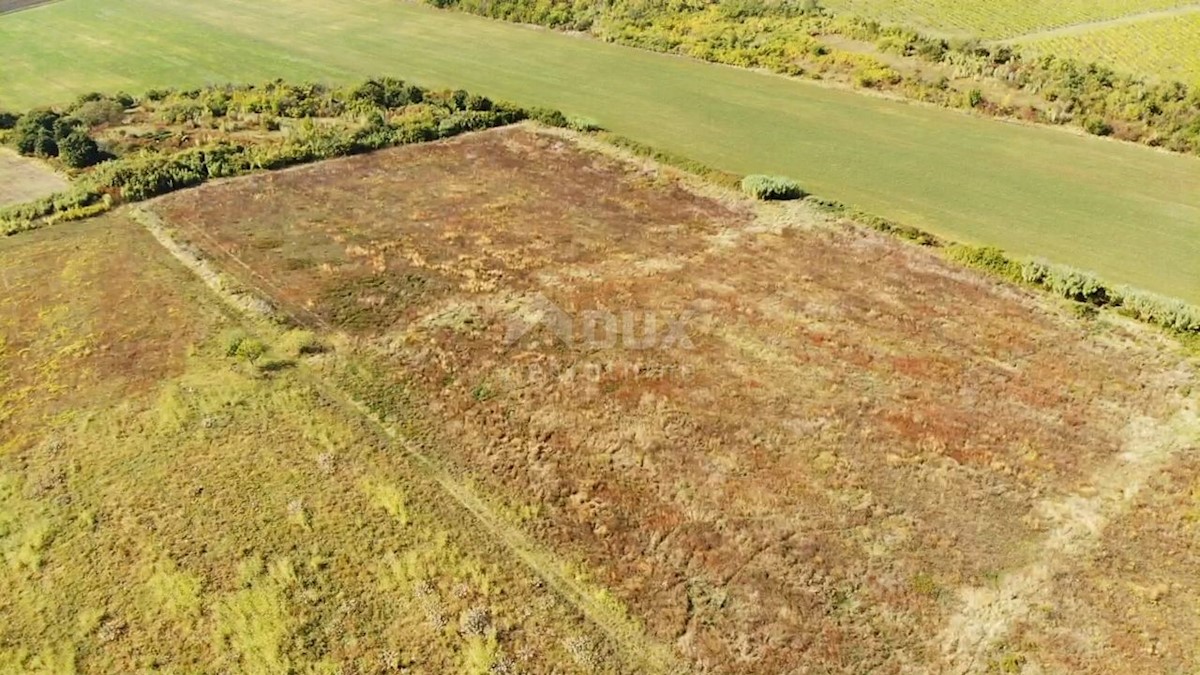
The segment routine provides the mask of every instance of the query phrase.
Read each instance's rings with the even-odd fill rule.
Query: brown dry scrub
[[[980,671],[1011,657],[1004,644],[1014,627],[1042,617],[1026,608],[1054,598],[1022,597],[1020,607],[970,604],[973,589],[1016,588],[1019,594],[1043,594],[1048,578],[1017,584],[1031,569],[1078,575],[1108,520],[1120,522],[1136,487],[1195,443],[1194,428],[1172,424],[1194,385],[1194,373],[1166,338],[1112,317],[1078,318],[1055,302],[952,266],[926,251],[850,227],[832,226],[801,207],[754,208],[736,200],[696,194],[670,175],[579,148],[563,138],[510,129],[208,187],[167,198],[155,208],[235,275],[272,296],[301,320],[351,338],[324,371],[383,415],[400,422],[414,441],[512,508],[525,528],[589,570],[660,640],[672,643],[697,669],[721,672],[847,671],[957,668]],[[512,317],[531,314],[545,298],[574,318],[596,310],[683,321],[691,348],[632,350],[621,344],[583,349],[544,330],[509,344]],[[1066,508],[1097,492],[1107,496],[1090,511]],[[1066,605],[1046,622],[1070,626],[1073,609]]]

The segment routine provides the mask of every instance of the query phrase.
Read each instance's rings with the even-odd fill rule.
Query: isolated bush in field
[[[15,127],[20,118],[17,114],[5,111],[0,111],[0,130],[9,130]]]
[[[266,354],[268,350],[267,346],[259,340],[250,336],[241,340],[238,345],[235,352],[235,356],[248,362],[253,363]]]
[[[305,330],[290,330],[280,338],[278,345],[279,352],[290,357],[295,358],[302,356],[320,353],[324,350],[324,346],[313,332]]]
[[[250,336],[243,330],[237,328],[224,331],[219,337],[218,340],[220,352],[227,357],[232,357],[236,355],[242,342],[246,340]]]
[[[806,194],[799,184],[789,178],[776,176],[758,175],[748,175],[741,181],[741,188],[746,194],[761,200],[791,200],[803,198]]]

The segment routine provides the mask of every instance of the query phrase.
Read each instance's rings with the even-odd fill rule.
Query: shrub
[[[255,338],[249,337],[244,337],[238,344],[233,355],[248,362],[253,363],[265,355],[268,350],[267,346],[261,341]]]
[[[806,194],[799,184],[785,177],[760,175],[748,175],[741,181],[741,188],[746,194],[761,200],[790,200],[803,198]]]
[[[307,355],[318,354],[325,351],[325,347],[313,332],[306,330],[290,330],[281,337],[278,345],[279,352],[292,358],[296,358]]]
[[[1180,332],[1200,333],[1200,308],[1189,305],[1182,301],[1130,288],[1121,288],[1115,293],[1120,299],[1121,311],[1134,318]]]
[[[0,130],[9,130],[14,128],[20,119],[20,116],[6,111],[0,111]]]
[[[1027,283],[1038,285],[1042,285],[1049,274],[1050,270],[1049,264],[1040,260],[1031,260],[1022,264],[1020,273],[1021,279]]]
[[[580,132],[589,133],[603,130],[603,127],[597,122],[589,118],[575,117],[570,117],[567,122],[568,128]]]
[[[1094,116],[1086,118],[1083,124],[1085,130],[1089,133],[1098,136],[1108,136],[1112,134],[1114,130],[1112,126],[1102,118]]]
[[[1047,266],[1045,277],[1040,284],[1056,294],[1066,298],[1102,306],[1109,304],[1109,291],[1096,277],[1089,273],[1061,265]]]
[[[13,143],[19,153],[28,156],[50,157],[57,156],[58,150],[55,135],[55,130],[62,116],[52,110],[33,110],[24,116],[15,124],[12,134]]]
[[[102,99],[82,103],[72,111],[71,116],[79,120],[88,127],[94,127],[106,124],[119,122],[124,118],[125,105],[113,99]]]
[[[248,334],[242,329],[231,329],[222,333],[218,338],[221,354],[227,357],[232,357],[237,355],[240,345],[248,338]]]
[[[528,118],[553,127],[564,128],[569,127],[569,121],[561,111],[538,107],[540,108],[530,108],[528,111]]]
[[[73,168],[84,168],[98,163],[102,158],[102,153],[94,140],[81,130],[77,130],[67,135],[57,142],[59,156],[66,165]]]
[[[952,245],[946,248],[946,253],[949,258],[967,266],[984,270],[996,275],[1012,280],[1018,280],[1022,278],[1022,265],[1011,259],[1000,249],[993,247],[978,247],[963,245]]]

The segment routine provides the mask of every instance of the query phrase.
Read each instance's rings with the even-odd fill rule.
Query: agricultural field
[[[0,241],[0,440],[0,672],[49,674],[134,672],[355,673],[641,672],[640,656],[630,658],[559,589],[562,570],[536,569],[536,550],[515,550],[468,511],[470,488],[449,492],[396,441],[306,373],[302,360],[322,358],[312,335],[259,324],[235,314],[136,223],[118,214]]]
[[[1200,7],[1194,12],[1180,16],[1166,17],[1133,23],[1094,27],[1084,31],[1070,31],[1018,40],[1018,44],[1032,52],[1070,55],[1080,59],[1102,63],[1123,71],[1149,74],[1200,86]]]
[[[789,174],[814,193],[960,241],[996,245],[1018,255],[1037,255],[1094,272],[1115,283],[1126,283],[1195,302],[1200,301],[1200,235],[1199,158],[1169,155],[1149,149],[898,102],[739,69],[727,68],[401,2],[255,2],[216,0],[211,2],[66,0],[0,19],[0,106],[17,109],[67,100],[87,91],[143,90],[153,87],[308,78],[341,82],[382,75],[381,65],[422,86],[463,88],[498,99],[557,108],[643,142],[734,172]]]
[[[0,207],[32,201],[65,189],[68,184],[67,180],[39,161],[22,157],[4,148],[0,148]]]
[[[1191,0],[1069,0],[1058,2],[1031,2],[1023,0],[826,0],[821,5],[836,12],[852,14],[885,22],[908,26],[937,34],[994,39],[1007,39],[1031,33],[1077,25],[1099,23],[1141,14],[1190,7],[1196,4]]]
[[[302,367],[338,390],[459,484],[471,486],[532,545],[582,569],[606,607],[644,631],[638,644],[663,655],[641,671],[763,672],[996,671],[1039,667],[1114,672],[1182,671],[1198,663],[1194,609],[1199,599],[1193,496],[1199,476],[1186,456],[1200,444],[1195,365],[1165,336],[1114,316],[1082,314],[1057,301],[966,271],[921,248],[819,216],[805,206],[757,205],[570,134],[518,126],[209,185],[157,199],[145,206],[163,228],[332,348]],[[1061,589],[1073,577],[1089,583]]]
[[[0,0],[0,15],[11,13],[36,7],[56,0]]]

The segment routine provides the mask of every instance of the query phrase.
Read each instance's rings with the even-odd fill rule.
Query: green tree
[[[95,141],[80,129],[68,134],[57,142],[59,156],[65,164],[73,168],[83,168],[94,165],[102,159],[102,155]]]

